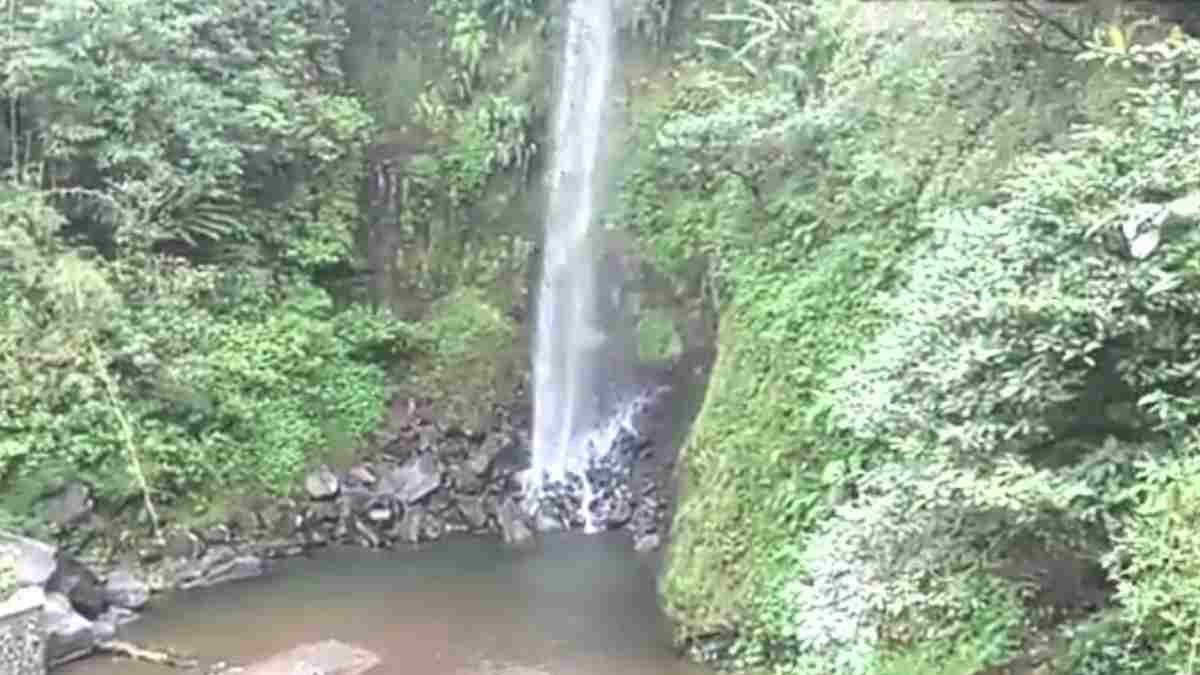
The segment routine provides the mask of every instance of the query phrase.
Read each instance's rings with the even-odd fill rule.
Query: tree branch
[[[1035,22],[1037,28],[1048,26],[1074,44],[1081,50],[1089,49],[1088,43],[1085,38],[1065,24],[1062,20],[1039,8],[1030,0],[1009,0],[1009,7],[1012,13],[1018,18]],[[1039,41],[1039,45],[1049,50],[1061,53],[1072,53],[1071,50],[1049,45]],[[1035,39],[1031,33],[1025,30],[1022,26],[1018,25],[1017,30],[1027,37]]]

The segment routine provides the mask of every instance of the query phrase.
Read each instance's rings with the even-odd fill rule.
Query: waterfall
[[[533,360],[534,382],[534,411],[531,467],[525,477],[526,491],[536,494],[546,482],[565,482],[570,475],[582,478],[587,490],[586,470],[591,459],[608,451],[612,412],[607,409],[606,394],[611,385],[613,332],[621,328],[610,324],[614,282],[603,274],[595,220],[604,181],[604,151],[610,104],[609,91],[614,69],[615,33],[613,0],[567,0],[564,50],[563,50],[551,151],[548,205],[545,222],[541,284],[538,292]]]

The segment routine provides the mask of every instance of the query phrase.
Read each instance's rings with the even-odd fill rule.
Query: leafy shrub
[[[902,17],[880,25],[850,3],[789,4],[800,13],[763,44],[793,46],[823,74],[805,81],[773,76],[781,69],[761,69],[758,75],[736,76],[715,67],[701,71],[679,89],[663,120],[651,122],[644,167],[625,178],[623,211],[663,269],[683,272],[679,263],[707,255],[709,280],[722,306],[720,349],[705,402],[685,451],[686,482],[664,589],[668,607],[691,633],[737,629],[748,642],[744,648],[787,663],[802,656],[793,634],[799,629],[794,582],[805,573],[798,547],[852,489],[873,456],[874,446],[828,425],[833,400],[825,392],[830,380],[867,345],[880,326],[876,297],[902,278],[899,261],[916,240],[914,223],[931,205],[982,189],[948,177],[937,191],[927,187],[951,171],[956,178],[1009,160],[973,143],[996,101],[1025,76],[1012,70],[1005,79],[991,76],[1014,55],[1013,48],[989,21],[961,20],[914,32]]]
[[[941,539],[953,545],[926,547],[933,557],[918,569],[935,569],[960,555],[984,563],[996,552],[971,545],[981,539],[1000,545],[1026,528],[1048,540],[1102,548],[1113,533],[1127,565],[1114,570],[1123,580],[1123,616],[1136,629],[1123,640],[1131,655],[1141,654],[1137,645],[1152,644],[1175,672],[1187,672],[1195,628],[1188,621],[1190,567],[1179,567],[1157,547],[1167,519],[1147,518],[1147,504],[1162,504],[1171,491],[1133,472],[1133,457],[1188,454],[1197,411],[1190,372],[1200,350],[1195,299],[1200,283],[1195,264],[1200,235],[1194,227],[1162,232],[1163,241],[1150,257],[1132,256],[1120,230],[1146,200],[1167,201],[1200,188],[1200,168],[1188,160],[1199,151],[1200,100],[1149,81],[1131,89],[1119,115],[1075,128],[1062,150],[1042,150],[1017,163],[998,190],[995,207],[946,210],[921,224],[929,233],[921,251],[911,259],[910,283],[881,304],[890,324],[831,386],[833,421],[848,434],[881,449],[883,456],[939,468],[940,476],[961,476],[960,507],[977,514],[1006,510],[1001,531],[958,515],[956,532]],[[989,487],[1004,470],[1028,476],[1005,493]],[[931,596],[926,589],[918,596],[895,600],[916,609]],[[946,614],[939,622],[943,630],[964,626],[963,619]],[[1188,469],[1164,459],[1178,470],[1177,484],[1186,491]],[[891,578],[919,582],[921,572],[912,570]],[[877,552],[879,543],[863,541],[861,552]],[[1147,494],[1132,521],[1125,515]],[[1167,612],[1168,624],[1149,618]]]
[[[1118,582],[1117,598],[1121,606],[1120,618],[1127,628],[1122,635],[1125,672],[1134,672],[1135,656],[1156,663],[1162,672],[1178,675],[1195,672],[1200,662],[1200,537],[1194,525],[1200,514],[1200,458],[1191,455],[1177,460],[1147,462],[1141,468],[1141,482],[1137,488],[1143,497],[1136,511],[1118,537],[1112,556],[1114,572]]]
[[[644,313],[638,322],[637,329],[638,358],[644,361],[651,361],[671,358],[679,354],[682,348],[682,339],[675,327],[673,320],[668,314],[660,311]]]
[[[870,672],[905,639],[921,645],[971,644],[980,665],[1010,657],[1033,620],[1014,599],[1020,588],[985,573],[1013,540],[1025,537],[1098,553],[1135,505],[1133,458],[1179,454],[1198,413],[1191,374],[1196,357],[1196,228],[1176,228],[1144,261],[1129,257],[1120,227],[1147,202],[1167,202],[1199,188],[1197,96],[1162,72],[1190,72],[1182,41],[1169,49],[1170,68],[1146,53],[1123,74],[1044,55],[1034,59],[997,23],[964,13],[905,32],[906,17],[884,6],[748,2],[735,5],[753,18],[724,15],[715,34],[750,78],[709,66],[688,81],[650,135],[643,167],[625,178],[624,213],[654,253],[670,264],[706,254],[723,309],[720,352],[706,400],[685,452],[686,484],[664,587],[668,606],[689,635],[738,631],[744,661],[767,660],[794,672]],[[816,68],[762,67],[784,54]],[[1037,91],[1031,103],[1013,93]]]
[[[79,309],[34,331],[29,321],[55,305],[6,302],[8,326],[21,326],[9,348],[0,355],[0,377],[4,383],[0,414],[11,432],[3,441],[3,470],[10,484],[61,469],[96,483],[103,497],[121,497],[132,491],[118,419],[121,415],[132,421],[136,445],[155,491],[164,499],[244,482],[283,490],[314,453],[369,431],[382,411],[384,380],[389,361],[415,347],[418,337],[410,328],[361,309],[336,315],[324,290],[294,284],[295,296],[282,304],[273,300],[254,275],[161,260],[147,267],[91,266],[93,276],[76,278],[121,292],[96,323],[78,322]],[[105,393],[109,378],[117,384],[118,398],[112,401]]]
[[[483,291],[468,286],[434,303],[422,326],[430,344],[423,357],[415,360],[404,385],[410,395],[435,401],[444,419],[453,420],[469,429],[481,429],[490,419],[493,404],[500,402],[508,403],[527,369],[529,360],[528,342],[520,335],[514,322],[489,301]]]

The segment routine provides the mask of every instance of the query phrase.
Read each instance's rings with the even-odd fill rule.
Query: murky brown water
[[[537,550],[522,552],[505,549],[498,542],[477,538],[444,541],[421,550],[388,552],[330,549],[316,558],[283,562],[266,578],[177,595],[149,611],[143,619],[125,629],[127,638],[188,650],[205,659],[248,663],[305,642],[331,638],[361,645],[378,653],[384,661],[371,675],[481,675],[488,673],[568,675],[706,675],[708,671],[677,658],[669,646],[669,629],[656,604],[653,562],[635,555],[625,534],[563,535],[543,538]],[[58,671],[66,675],[161,675],[169,671],[152,666],[102,658],[73,664]]]

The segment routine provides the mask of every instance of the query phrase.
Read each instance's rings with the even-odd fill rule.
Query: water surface
[[[656,604],[653,561],[632,553],[627,534],[610,533],[588,536],[573,534],[543,537],[537,549],[521,553],[484,538],[449,539],[419,550],[384,552],[349,549],[328,549],[315,558],[284,561],[264,578],[175,595],[148,611],[142,620],[125,628],[126,638],[188,650],[207,661],[224,660],[245,664],[305,642],[332,638],[361,645],[379,654],[383,662],[371,675],[481,675],[487,673],[569,675],[708,675],[705,669],[677,658],[669,644],[669,627]],[[161,675],[170,671],[151,665],[101,658],[70,665],[58,671],[66,675]]]

